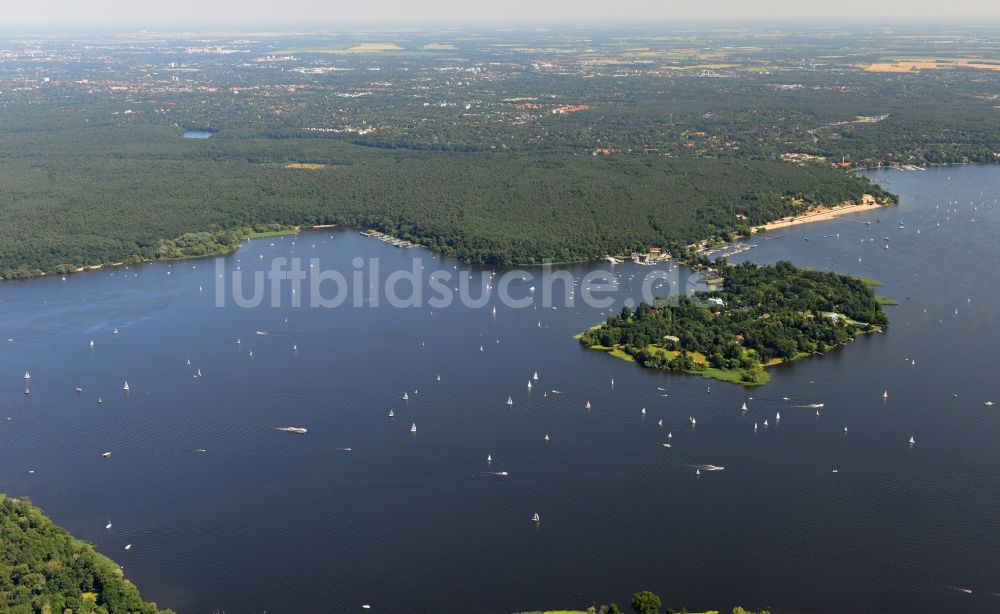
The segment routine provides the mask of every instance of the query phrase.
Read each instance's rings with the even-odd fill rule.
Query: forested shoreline
[[[56,525],[38,508],[25,499],[14,499],[0,493],[0,610],[8,614],[31,614],[53,612],[80,614],[172,614],[171,610],[161,610],[154,604],[142,600],[136,587],[124,577],[120,567],[113,561]]]
[[[65,274],[99,265],[212,255],[231,251],[254,232],[292,226],[335,225],[376,229],[468,262],[500,266],[591,260],[656,245],[683,246],[705,239],[746,234],[753,227],[818,205],[859,202],[866,193],[891,203],[893,196],[870,181],[827,167],[770,160],[605,157],[520,153],[466,154],[380,150],[330,140],[218,138],[200,142],[181,139],[174,129],[147,127],[103,127],[26,134],[0,133],[0,277],[8,279],[51,273]],[[309,171],[289,164],[304,161],[313,165]]]

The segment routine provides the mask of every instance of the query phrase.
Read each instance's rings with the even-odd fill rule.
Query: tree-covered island
[[[770,379],[764,367],[828,350],[846,343],[862,333],[885,329],[889,323],[879,299],[865,280],[844,275],[797,268],[787,261],[761,267],[751,263],[736,265],[722,264],[719,270],[724,279],[719,290],[699,293],[692,297],[673,297],[639,305],[634,311],[625,306],[621,312],[578,336],[584,347],[603,350],[646,367],[675,372],[700,374],[706,377],[748,385],[761,385]]]

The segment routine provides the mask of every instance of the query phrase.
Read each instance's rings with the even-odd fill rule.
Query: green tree
[[[631,601],[631,608],[638,614],[658,614],[661,606],[661,601],[660,597],[650,591],[640,591],[633,595]]]

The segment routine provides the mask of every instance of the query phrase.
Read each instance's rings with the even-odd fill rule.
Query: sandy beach
[[[863,195],[863,203],[857,204],[842,205],[833,207],[821,206],[810,210],[800,215],[783,218],[767,224],[762,227],[766,231],[774,230],[802,224],[834,219],[846,214],[868,211],[886,206],[879,203],[870,195]]]

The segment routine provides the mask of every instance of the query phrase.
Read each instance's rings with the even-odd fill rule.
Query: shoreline
[[[890,206],[891,205],[878,202],[870,194],[863,197],[864,202],[857,204],[830,206],[821,205],[808,210],[801,214],[787,217],[767,223],[754,229],[753,233],[766,232],[809,223],[832,220],[844,215],[875,210]]]
[[[303,231],[316,230],[327,230],[338,226],[335,224],[322,224],[307,226],[295,226],[277,231],[256,232],[248,234],[232,247],[209,254],[184,256],[169,258],[152,259],[148,258],[80,266],[72,270],[61,273],[43,271],[30,276],[7,278],[0,277],[0,283],[15,281],[25,281],[44,278],[52,276],[66,278],[71,275],[100,271],[109,268],[126,268],[133,265],[151,264],[158,262],[176,262],[211,258],[229,255],[239,250],[243,241],[249,241],[270,238],[296,235]]]
[[[785,217],[751,229],[751,235],[802,224],[835,219],[841,215],[872,210],[887,207],[891,203],[879,203],[873,196],[866,194],[862,196],[864,203],[832,206],[820,205],[808,210],[799,215]],[[22,277],[0,278],[0,282],[43,278],[54,275],[63,276],[131,265],[216,257],[230,254],[239,248],[238,243],[234,248],[203,255],[158,259],[141,259],[133,261],[123,261],[93,265],[85,265],[64,273],[44,272]],[[304,230],[321,230],[339,227],[335,224],[293,226],[278,231],[252,232],[242,240],[250,240],[297,234]],[[599,261],[599,258],[560,262],[538,263],[523,263],[510,266],[517,267],[561,266]],[[412,241],[414,247],[420,247],[436,253],[443,253],[419,241]],[[731,243],[748,237],[734,237]],[[358,227],[364,230],[373,230],[364,228]]]

